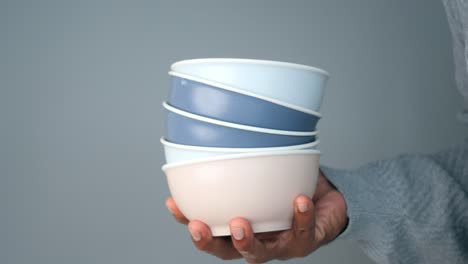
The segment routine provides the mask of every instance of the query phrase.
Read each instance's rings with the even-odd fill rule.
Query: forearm
[[[341,238],[356,241],[369,256],[381,263],[430,263],[441,261],[438,263],[468,263],[468,143],[455,148],[432,155],[403,155],[391,160],[380,161],[374,162],[355,170],[337,170],[326,167],[322,167],[324,174],[337,188],[343,195],[347,204],[349,223]]]

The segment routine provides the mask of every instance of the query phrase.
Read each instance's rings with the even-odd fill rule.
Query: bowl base
[[[290,229],[292,225],[291,220],[287,220],[289,221],[273,222],[268,222],[254,223],[252,224],[253,232],[255,233],[259,233],[277,231]],[[230,229],[228,224],[224,225],[214,226],[210,226],[211,232],[213,237],[224,236],[230,236],[231,234]]]

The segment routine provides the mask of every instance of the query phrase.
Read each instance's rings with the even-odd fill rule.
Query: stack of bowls
[[[171,85],[169,98],[163,105],[167,113],[166,136],[160,140],[164,147],[167,162],[162,168],[166,175],[171,193],[180,210],[189,220],[198,219],[209,225],[213,236],[230,235],[228,222],[235,217],[244,217],[250,221],[254,232],[263,232],[287,229],[291,227],[294,197],[301,194],[312,197],[318,176],[319,160],[318,142],[316,127],[321,116],[319,112],[328,73],[320,69],[308,66],[289,63],[258,60],[236,59],[197,59],[177,62],[172,65],[170,73]]]

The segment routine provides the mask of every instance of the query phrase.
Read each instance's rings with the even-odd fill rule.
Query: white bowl
[[[329,76],[327,72],[321,69],[304,65],[282,62],[261,60],[218,58],[211,59],[197,59],[180,61],[175,63],[170,67],[172,71],[189,75],[201,78],[237,89],[249,92],[270,100],[282,102],[282,104],[297,110],[306,112],[311,111],[319,112],[324,93],[324,89]]]
[[[162,168],[166,175],[171,194],[182,213],[190,220],[197,219],[207,224],[210,228],[213,236],[223,236],[230,235],[229,221],[236,217],[243,217],[249,220],[255,233],[282,230],[291,228],[294,209],[294,199],[301,194],[313,197],[318,176],[320,151],[315,150],[292,150],[286,151],[240,154],[230,155],[204,159],[190,162],[184,162],[165,165]]]
[[[178,144],[170,142],[163,138],[161,138],[160,141],[164,147],[165,157],[168,164],[187,161],[192,161],[204,158],[234,154],[247,153],[264,152],[281,151],[301,149],[315,149],[320,141],[318,140],[305,144],[282,147],[251,148],[223,148],[205,147],[188,145]]]

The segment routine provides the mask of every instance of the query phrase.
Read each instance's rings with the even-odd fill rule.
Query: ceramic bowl
[[[273,61],[242,59],[231,59],[215,58],[213,59],[198,59],[181,61],[174,63],[171,67],[172,71],[189,75],[224,84],[231,87],[276,100],[292,106],[296,109],[307,109],[311,111],[319,112],[322,101],[325,86],[328,79],[329,75],[326,71],[313,67],[297,64]]]
[[[247,148],[274,147],[305,144],[314,141],[318,131],[311,132],[289,131],[268,129],[242,125],[204,117],[180,110],[164,102],[163,105],[167,111],[166,137],[168,141],[179,144],[207,147],[238,148]]]
[[[171,88],[168,103],[173,106],[182,110],[195,114],[207,117],[229,122],[246,125],[272,129],[296,131],[314,131],[317,124],[321,116],[318,112],[310,111],[304,112],[289,107],[276,100],[272,100],[241,90],[217,83],[175,72],[170,72],[171,84]]]
[[[303,149],[316,149],[319,143],[319,140],[305,144],[282,147],[251,148],[217,148],[203,147],[187,145],[176,144],[168,141],[163,138],[162,137],[160,141],[164,147],[165,157],[168,164],[180,162],[191,161],[211,157],[235,154],[245,153],[266,152],[281,151]]]
[[[294,150],[286,151],[240,154],[209,158],[195,162],[185,162],[166,165],[162,168],[166,175],[171,194],[182,213],[190,220],[196,219],[202,221],[210,227],[213,236],[221,236],[230,235],[228,223],[232,218],[243,217],[249,220],[255,233],[291,229],[294,199],[301,194],[312,197],[314,193],[319,171],[319,158],[320,152],[316,150]]]

